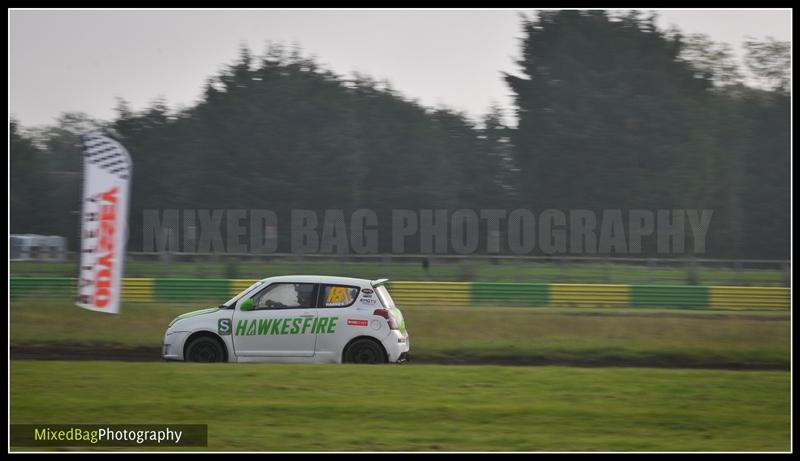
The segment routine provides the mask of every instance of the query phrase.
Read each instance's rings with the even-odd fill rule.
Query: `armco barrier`
[[[630,306],[630,285],[586,284],[551,284],[549,292],[550,296],[548,305],[559,307],[626,307]]]
[[[393,281],[388,284],[397,305],[440,306],[476,306],[571,307],[623,307],[646,308],[733,309],[788,309],[790,305],[790,288],[776,287],[696,286],[662,285],[557,284],[515,283],[428,282]],[[247,279],[190,279],[168,278],[161,279],[141,278],[125,278],[123,282],[123,301],[130,302],[220,303],[237,294],[255,281]],[[54,277],[13,277],[9,279],[11,299],[29,298],[72,299],[76,294],[77,280],[72,278]]]
[[[150,278],[130,278],[128,279],[124,279],[123,284],[122,300],[130,302],[148,302],[154,300],[154,279]]]
[[[519,283],[487,283],[477,282],[472,284],[471,288],[472,292],[472,303],[480,305],[495,305],[534,306],[547,306],[549,301],[549,284]]]
[[[709,288],[710,292],[710,307],[720,309],[749,309],[755,306],[766,308],[780,309],[789,307],[789,289],[777,287],[742,287],[720,286],[713,286]]]
[[[10,295],[12,300],[23,297],[64,298],[72,298],[76,295],[77,280],[73,278],[61,277],[10,277],[9,281]]]
[[[215,301],[220,303],[226,301],[230,298],[231,288],[231,281],[226,279],[191,279],[165,278],[163,279],[154,279],[154,300],[166,302],[209,301]],[[123,283],[123,292],[125,291],[127,283]],[[125,279],[126,282],[131,279]]]
[[[635,307],[656,308],[702,308],[709,307],[709,288],[704,286],[655,285],[633,285],[631,288],[631,305]]]
[[[409,282],[400,281],[396,282],[390,282],[388,287],[396,304],[400,306],[405,305],[433,305],[466,306],[470,305],[472,300],[471,293],[471,283],[467,282]]]

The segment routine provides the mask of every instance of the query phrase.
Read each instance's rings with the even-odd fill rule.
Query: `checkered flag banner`
[[[126,149],[116,141],[99,133],[89,133],[81,137],[83,148],[83,190],[81,224],[81,259],[79,283],[76,305],[91,310],[119,314],[127,228],[129,188],[132,171],[132,162]]]

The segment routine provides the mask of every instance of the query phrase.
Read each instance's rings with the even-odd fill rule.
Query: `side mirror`
[[[240,308],[241,311],[250,311],[254,310],[254,302],[252,298],[249,298],[241,303]]]

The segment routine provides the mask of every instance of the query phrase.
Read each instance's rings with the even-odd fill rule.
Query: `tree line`
[[[287,223],[290,209],[375,209],[382,227],[388,227],[391,209],[471,208],[591,210],[620,209],[713,209],[705,256],[789,259],[789,208],[790,110],[788,44],[772,40],[747,42],[743,67],[729,48],[701,36],[657,28],[654,17],[635,12],[620,15],[601,11],[547,11],[521,18],[522,36],[517,72],[501,75],[514,95],[516,126],[508,126],[502,109],[492,106],[478,121],[451,108],[428,108],[394,90],[389,83],[358,74],[346,77],[333,73],[295,49],[272,46],[260,57],[243,48],[233,63],[208,80],[197,104],[175,111],[159,100],[138,112],[120,100],[113,121],[99,121],[77,113],[64,113],[53,127],[25,128],[12,119],[10,126],[10,232],[66,235],[73,249],[78,241],[81,159],[78,134],[96,128],[108,130],[128,148],[134,163],[131,199],[129,250],[141,249],[143,209],[271,209],[279,214],[279,223]],[[645,254],[654,253],[655,241],[645,244]]]

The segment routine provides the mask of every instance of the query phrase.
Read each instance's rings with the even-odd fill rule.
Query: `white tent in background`
[[[48,236],[32,234],[10,234],[10,246],[9,261],[66,261],[67,243],[66,238],[61,236]]]

